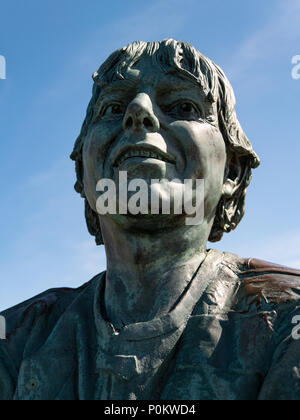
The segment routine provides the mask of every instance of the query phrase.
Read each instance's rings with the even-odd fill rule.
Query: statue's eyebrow
[[[161,79],[156,86],[159,96],[162,96],[167,94],[171,94],[182,91],[188,91],[193,92],[199,94],[202,90],[199,84],[196,83],[196,81],[188,79],[188,78],[177,74],[175,78],[172,74],[166,74],[162,81]],[[101,88],[100,94],[98,100],[101,101],[106,97],[111,95],[123,93],[127,95],[131,95],[131,94],[139,89],[139,87],[143,85],[143,78],[137,77],[132,77],[124,79],[116,80],[109,82],[103,82],[98,84]]]

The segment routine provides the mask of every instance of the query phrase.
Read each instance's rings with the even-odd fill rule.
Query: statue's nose
[[[155,115],[153,111],[153,106],[150,97],[145,93],[139,93],[129,104],[126,111],[123,122],[123,129],[127,131],[129,130],[136,131],[147,130],[145,131],[155,132],[159,131],[160,126],[158,118]]]

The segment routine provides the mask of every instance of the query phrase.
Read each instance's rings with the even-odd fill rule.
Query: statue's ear
[[[246,158],[241,156],[234,152],[230,152],[232,153],[228,156],[226,168],[224,176],[224,180],[221,200],[219,204],[220,206],[220,214],[222,230],[227,233],[236,228],[243,216],[245,211],[245,202],[246,190],[251,180],[251,168]]]
[[[92,209],[89,204],[85,194],[83,179],[83,163],[81,159],[76,161],[76,168],[77,180],[75,186],[75,190],[80,193],[81,197],[85,199],[85,216],[88,230],[91,235],[95,237],[96,244],[99,245],[103,244],[103,241],[101,231],[100,223],[98,215]]]
[[[224,232],[228,233],[237,227],[243,216],[245,211],[245,202],[246,190],[251,180],[251,167],[247,158],[248,157],[239,156],[236,152],[231,152],[227,159],[222,192],[222,196],[219,203],[209,240],[213,242],[219,241],[222,237]]]
[[[83,163],[81,159],[79,159],[75,161],[76,175],[77,179],[74,187],[76,192],[80,194],[82,198],[86,198],[84,189],[83,176]]]
[[[245,169],[241,158],[236,155],[236,153],[232,153],[228,156],[224,176],[224,180],[222,192],[224,198],[228,198],[229,199],[235,196],[244,181],[244,175]]]

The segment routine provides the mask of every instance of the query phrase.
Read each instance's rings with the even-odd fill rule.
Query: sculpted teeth
[[[167,161],[164,157],[160,156],[154,152],[147,151],[143,150],[139,151],[129,151],[123,155],[119,161],[118,160],[117,164],[121,164],[124,160],[130,157],[149,157],[154,158],[160,160]]]

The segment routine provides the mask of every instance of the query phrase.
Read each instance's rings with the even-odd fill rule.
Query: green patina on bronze
[[[183,400],[228,399],[300,399],[299,362],[300,344],[293,335],[293,319],[299,312],[300,272],[268,263],[207,249],[207,241],[217,241],[237,226],[243,217],[246,191],[251,179],[251,170],[259,165],[259,160],[236,117],[234,93],[223,71],[189,44],[170,39],[160,42],[136,42],[113,53],[93,76],[94,82],[93,93],[82,129],[71,156],[76,163],[77,181],[75,187],[85,201],[85,214],[89,231],[96,239],[97,244],[105,244],[108,269],[78,289],[53,289],[4,312],[7,323],[7,339],[0,341],[0,399],[97,399],[104,400],[179,399]],[[100,193],[95,190],[99,179],[108,178],[117,183],[120,171],[126,171],[129,179],[141,178],[147,182],[151,179],[204,179],[204,221],[199,225],[185,225],[185,215],[97,215],[96,203]],[[135,151],[150,150],[167,157],[162,159],[132,156],[122,160],[128,150]]]

